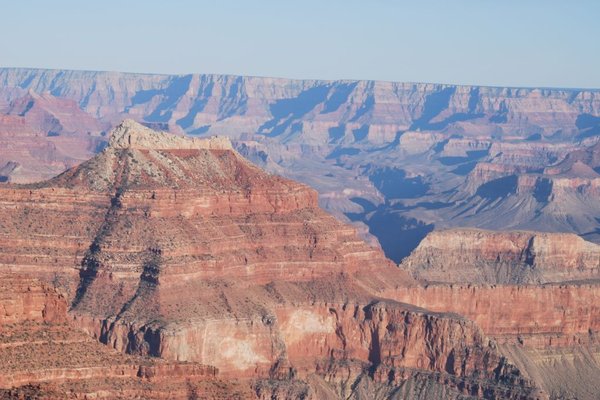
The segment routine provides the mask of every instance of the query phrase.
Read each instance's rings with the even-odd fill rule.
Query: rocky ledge
[[[68,391],[85,371],[89,379],[80,393],[101,392],[107,387],[98,374],[112,377],[122,374],[120,397],[144,396],[149,391],[163,397],[170,386],[144,386],[146,381],[174,382],[173,397],[360,399],[373,398],[376,393],[402,393],[404,397],[462,399],[470,397],[518,399],[546,399],[553,388],[535,374],[537,363],[527,352],[557,346],[572,349],[593,345],[598,328],[597,286],[592,283],[505,289],[489,286],[475,295],[471,287],[443,285],[438,289],[426,287],[358,238],[355,231],[318,208],[316,192],[304,185],[265,173],[216,139],[208,142],[171,138],[127,120],[113,131],[110,145],[92,159],[48,181],[27,185],[7,185],[0,187],[0,264],[1,272],[40,282],[42,289],[19,290],[2,299],[0,325],[19,331],[7,349],[40,348],[40,365],[33,376],[7,372],[5,376],[20,376],[19,381],[4,381],[6,386],[19,386],[27,395],[32,385],[54,383],[60,386],[46,390]],[[89,336],[56,339],[50,331],[74,329],[85,331]],[[15,370],[36,362],[26,351],[10,365]],[[212,392],[214,375],[208,379],[205,373],[218,370],[217,378],[227,382],[222,391]],[[59,380],[52,370],[53,362],[66,368]],[[534,319],[522,305],[536,300]],[[63,306],[45,306],[56,292]],[[91,342],[90,358],[77,356]],[[32,331],[53,338],[41,343]],[[27,287],[4,279],[8,288]],[[534,254],[553,254],[542,246]],[[109,369],[87,370],[92,363]],[[503,353],[501,346],[521,346]]]
[[[538,284],[600,279],[600,245],[589,242],[574,234],[519,231],[491,231],[476,229],[450,229],[430,232],[408,258],[403,260],[400,266],[410,272],[415,278],[429,282],[446,283],[499,284]]]

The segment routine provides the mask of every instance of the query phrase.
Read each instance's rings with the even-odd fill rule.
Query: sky
[[[600,0],[354,0],[161,0],[0,0],[2,19],[0,26],[0,66],[179,74],[190,73],[210,73],[312,79],[356,79],[506,86],[600,88]]]

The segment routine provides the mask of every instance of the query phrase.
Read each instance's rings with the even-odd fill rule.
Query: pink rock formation
[[[80,109],[76,102],[46,94],[40,95],[31,91],[10,102],[4,110],[0,109],[0,167],[4,181],[19,182],[29,182],[51,177],[89,158],[96,152],[99,145],[103,140],[100,136],[104,124]],[[12,164],[19,165],[19,168],[5,168]]]
[[[600,278],[600,246],[584,240],[577,235],[571,234],[513,231],[504,232],[467,229],[452,229],[433,232],[426,236],[416,249],[401,263],[401,267],[411,271],[416,278],[431,282],[461,283],[508,284],[563,282]]]
[[[206,393],[229,394],[238,390],[241,398],[370,398],[376,393],[401,393],[412,398],[477,396],[516,399],[549,398],[549,385],[536,381],[535,368],[517,368],[516,363],[536,366],[529,355],[514,357],[514,362],[496,345],[523,346],[522,351],[546,347],[592,345],[599,326],[598,287],[593,283],[538,286],[423,286],[356,237],[355,231],[318,208],[316,192],[303,185],[265,173],[241,157],[225,139],[189,140],[158,134],[128,120],[112,132],[110,145],[96,157],[50,180],[30,185],[5,185],[0,188],[0,264],[3,272],[37,280],[54,289],[70,304],[68,324],[80,328],[107,347],[97,343],[89,357],[78,358],[90,339],[67,337],[74,345],[46,339],[41,345],[39,361],[27,356],[24,346],[36,342],[35,337],[28,338],[15,354],[39,367],[32,376],[15,362],[3,376],[19,377],[5,386],[33,384],[55,381],[58,386],[39,389],[65,392],[87,380],[86,387],[132,397],[147,393],[139,387],[147,378],[160,396],[173,387],[173,397]],[[552,275],[564,276],[574,269],[560,262],[571,257],[553,244],[551,238],[535,247],[535,254]],[[1,303],[15,321],[15,315],[41,315],[47,301],[35,300]],[[98,382],[100,374],[122,380],[122,391]],[[220,392],[212,384],[215,371],[227,382]],[[48,365],[61,364],[60,379]],[[51,356],[64,345],[66,358]],[[148,363],[148,355],[165,359]],[[581,252],[594,252],[581,243]],[[186,378],[191,381],[187,391],[183,389]],[[94,363],[104,366],[98,369],[88,369]],[[75,393],[89,394],[79,386]],[[235,378],[246,382],[237,387]]]

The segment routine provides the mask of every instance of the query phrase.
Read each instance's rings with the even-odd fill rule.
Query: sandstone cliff
[[[375,244],[377,238],[388,256],[398,263],[430,229],[470,226],[487,229],[510,229],[570,232],[585,235],[587,240],[600,241],[598,221],[591,216],[599,214],[597,171],[582,158],[574,168],[555,167],[570,153],[583,151],[596,143],[600,125],[600,104],[597,90],[499,88],[391,82],[297,80],[196,74],[177,76],[0,68],[0,115],[0,139],[7,135],[0,152],[0,180],[23,182],[49,177],[90,157],[107,141],[100,133],[124,118],[132,118],[149,126],[191,136],[226,135],[245,156],[266,169],[310,185],[320,193],[320,204],[343,221],[351,220],[366,239]],[[38,126],[36,115],[49,115],[38,138],[30,135],[31,126]],[[27,109],[29,97],[36,97],[33,108],[20,117]],[[48,112],[36,113],[42,103],[48,105]],[[66,127],[55,132],[54,125]]]
[[[94,158],[46,182],[0,187],[0,263],[4,272],[34,278],[59,291],[71,308],[66,323],[85,331],[107,347],[83,359],[74,356],[86,345],[82,337],[70,337],[58,390],[63,390],[79,379],[84,369],[91,388],[106,388],[96,381],[97,374],[122,376],[124,386],[133,385],[128,395],[138,393],[139,376],[170,382],[172,376],[190,378],[199,395],[215,386],[199,371],[218,371],[219,379],[243,379],[243,397],[274,398],[369,398],[378,391],[390,397],[395,391],[419,399],[439,394],[448,398],[474,397],[522,399],[547,397],[535,381],[522,375],[476,324],[456,314],[434,311],[381,299],[418,293],[408,290],[416,282],[382,255],[357,238],[354,230],[318,209],[316,192],[303,185],[260,171],[219,139],[186,140],[156,133],[128,120],[111,133],[111,144]],[[38,375],[12,375],[22,377],[6,386],[53,381],[48,367],[53,357],[41,358]],[[148,356],[164,359],[164,367],[145,367]],[[55,339],[42,344],[41,354],[56,352]],[[212,365],[191,371],[176,365]],[[40,314],[34,311],[9,311],[6,315]],[[87,367],[94,362],[104,366],[91,372]],[[175,393],[182,390],[176,378],[172,378]]]
[[[431,232],[400,265],[412,273],[417,278],[429,282],[503,284],[528,284],[596,279],[600,279],[600,246],[584,240],[573,234],[512,231],[494,231],[458,229]]]
[[[497,232],[468,229],[455,229],[430,233],[400,267],[412,272],[414,276],[427,282],[426,286],[394,291],[387,296],[442,312],[456,312],[475,322],[498,346],[498,351],[519,368],[523,376],[536,382],[552,398],[595,398],[600,389],[594,377],[600,373],[598,331],[599,325],[597,304],[599,294],[598,275],[599,249],[597,245],[570,234],[531,232]]]
[[[123,355],[95,341],[69,322],[66,298],[49,284],[36,279],[17,274],[5,274],[3,270],[0,274],[0,371],[0,398],[82,398],[95,397],[120,398],[166,398],[189,399],[193,393],[201,393],[215,398],[219,397],[252,396],[252,391],[233,382],[224,383],[217,378],[218,370],[214,367],[191,363],[169,362],[162,360]]]

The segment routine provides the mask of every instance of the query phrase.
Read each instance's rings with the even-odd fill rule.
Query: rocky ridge
[[[531,284],[554,283],[600,279],[600,246],[586,241],[574,234],[517,231],[505,232],[465,229],[452,229],[433,232],[427,235],[414,251],[400,264],[401,268],[407,269],[418,279],[430,282],[445,283],[502,284]]]
[[[6,185],[0,188],[0,266],[3,272],[38,280],[60,292],[70,310],[65,323],[87,332],[113,354],[100,365],[114,365],[115,349],[129,357],[159,357],[167,362],[209,365],[236,388],[234,378],[243,379],[244,397],[371,398],[374,390],[384,393],[402,392],[417,399],[442,394],[447,398],[545,398],[549,395],[530,377],[526,377],[500,352],[489,334],[498,333],[487,326],[483,329],[458,314],[412,306],[400,298],[420,289],[413,279],[355,236],[355,230],[318,209],[316,192],[303,185],[264,173],[220,141],[200,141],[181,149],[169,148],[161,136],[128,120],[113,132],[113,142],[96,157],[50,180],[31,185]],[[591,322],[581,321],[575,331],[598,328]],[[49,381],[43,375],[27,378],[31,385]],[[156,368],[156,380],[170,380],[169,375]],[[211,383],[196,390],[210,392]],[[520,328],[509,323],[509,333]],[[455,296],[452,289],[443,296]],[[139,366],[126,371],[140,372]]]
[[[580,152],[597,143],[600,121],[598,90],[506,88],[387,82],[294,80],[195,74],[176,76],[1,68],[0,73],[0,105],[4,113],[11,113],[9,104],[30,91],[59,103],[67,101],[80,107],[76,120],[87,121],[95,117],[105,129],[125,118],[132,118],[153,127],[191,136],[227,135],[241,153],[262,167],[313,186],[320,194],[320,204],[343,220],[351,220],[372,244],[378,239],[387,256],[398,262],[408,254],[425,234],[434,228],[473,227],[488,229],[559,231],[584,235],[588,240],[599,241],[598,220],[589,216],[598,215],[596,170],[583,159],[573,168],[556,174],[557,167],[570,152]],[[33,181],[32,171],[38,171],[38,177],[48,177],[84,159],[81,154],[64,156],[64,148],[81,148],[82,142],[53,148],[69,135],[46,128],[44,135],[53,132],[47,145],[38,148],[42,142],[26,135],[26,128],[8,123],[3,125],[11,138],[5,145],[19,151],[0,152],[0,170],[6,165],[3,181]],[[90,128],[82,128],[75,137],[85,137]],[[85,146],[86,151],[99,151],[101,146]],[[9,163],[18,163],[21,168],[13,169]]]

